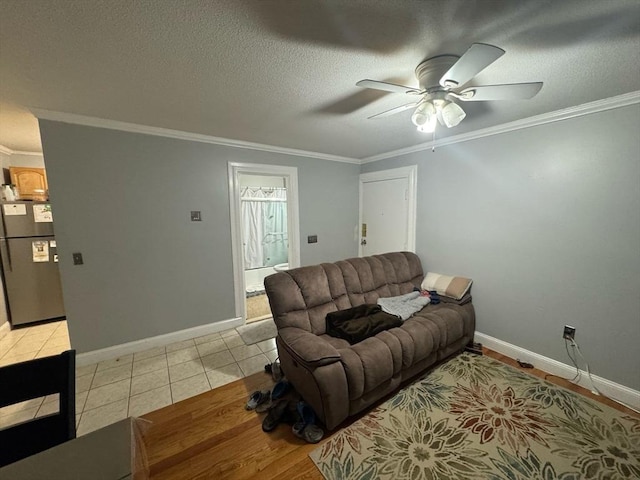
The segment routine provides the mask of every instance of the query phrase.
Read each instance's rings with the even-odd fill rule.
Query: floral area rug
[[[486,357],[463,353],[444,363],[314,450],[310,456],[326,479],[388,479],[521,480],[640,479],[640,419],[620,412]]]

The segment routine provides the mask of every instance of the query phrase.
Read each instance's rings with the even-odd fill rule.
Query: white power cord
[[[565,348],[567,352],[568,357],[569,357],[576,369],[576,373],[574,377],[573,378],[568,381],[570,381],[574,383],[579,383],[582,375],[581,370],[580,370],[577,362],[577,358],[573,358],[575,357],[575,352],[573,357],[571,354],[568,348],[569,343],[567,338],[565,338]],[[574,343],[572,343],[572,347],[574,347]]]
[[[569,342],[574,351],[577,351],[585,365],[592,388],[591,392],[596,395],[603,396],[619,404],[636,412],[640,413],[640,411],[622,402],[608,396],[603,393],[596,387],[592,377],[590,367],[586,359],[582,353],[577,343],[574,339],[565,338],[565,346],[569,357],[576,368],[576,374],[573,379],[569,380],[573,383],[579,383],[582,374],[577,361],[577,357],[571,355],[568,348]]]
[[[582,359],[587,369],[588,377],[592,387],[591,391],[593,394],[605,396],[602,392],[599,391],[594,382],[591,374],[590,367],[586,359],[582,353],[577,343],[574,339],[571,339],[571,345],[578,353]],[[576,359],[577,361],[577,356]]]

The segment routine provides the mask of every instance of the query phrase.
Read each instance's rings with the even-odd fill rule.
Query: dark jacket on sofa
[[[326,329],[328,335],[346,340],[351,344],[357,343],[380,332],[402,325],[402,320],[397,316],[384,312],[380,306],[376,304],[365,304],[348,309],[328,313],[326,319],[327,325]]]

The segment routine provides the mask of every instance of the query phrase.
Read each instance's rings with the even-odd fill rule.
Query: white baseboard
[[[0,325],[0,339],[1,339],[11,331],[10,323],[7,321]]]
[[[81,366],[88,365],[130,354],[139,352],[156,347],[161,346],[226,330],[240,326],[244,324],[243,319],[238,317],[182,330],[109,347],[84,353],[79,353],[76,358],[76,365]]]
[[[488,348],[511,358],[531,363],[537,368],[551,374],[570,379],[574,377],[576,372],[575,367],[560,362],[479,332],[475,332],[475,341],[481,343]],[[598,376],[592,374],[593,383],[599,391],[603,394],[628,406],[636,410],[640,410],[640,392]],[[582,375],[579,382],[577,384],[589,390],[593,388],[590,383],[587,371],[581,371]]]

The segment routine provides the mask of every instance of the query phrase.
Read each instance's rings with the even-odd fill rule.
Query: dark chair
[[[76,438],[75,421],[75,350],[69,350],[55,356],[41,358],[10,365],[0,368],[0,408],[28,400],[59,393],[59,409],[57,413],[41,417],[0,430],[0,467],[14,462],[72,439]]]

